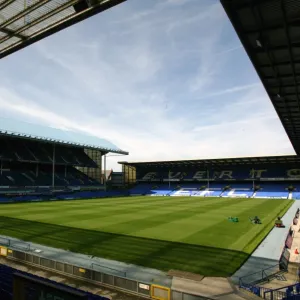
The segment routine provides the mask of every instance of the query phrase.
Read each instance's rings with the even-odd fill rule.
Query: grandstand
[[[126,186],[136,185],[129,190],[132,195],[170,196],[235,197],[264,198],[272,198],[291,199],[295,197],[299,197],[300,185],[300,158],[297,156],[275,156],[271,157],[254,157],[223,159],[200,160],[178,161],[146,162],[120,162],[123,167],[124,178]]]
[[[255,260],[255,267],[264,266],[266,258],[276,257],[277,267],[286,268],[293,255],[293,240],[299,216],[299,208],[296,213],[289,208],[296,208],[289,199],[300,199],[300,166],[299,29],[299,1],[287,0],[220,0],[224,7],[265,87],[296,152],[296,156],[258,157],[206,160],[151,162],[121,162],[124,172],[110,174],[111,186],[118,188],[125,186],[131,195],[137,195],[141,197],[118,199],[103,204],[97,200],[86,201],[83,213],[81,203],[70,202],[64,203],[10,204],[3,207],[1,217],[0,255],[8,261],[25,263],[71,277],[119,289],[143,297],[163,300],[202,299],[199,292],[187,281],[177,287],[169,274],[162,280],[161,272],[138,271],[134,265],[161,268],[168,271],[175,265],[178,270],[198,272],[205,275],[229,277],[243,263],[272,228],[273,217],[283,214],[286,228],[281,231],[272,230],[268,237],[276,236],[271,248],[266,240],[263,247],[256,250],[259,254],[259,263]],[[0,201],[5,202],[93,198],[123,194],[118,192],[107,192],[105,158],[107,153],[129,154],[107,141],[76,133],[7,120],[0,127]],[[120,0],[29,1],[5,0],[0,2],[0,14],[3,20],[0,26],[0,59],[45,37],[124,1]],[[256,282],[240,283],[239,287],[268,299],[297,299],[299,288],[297,284],[279,289],[259,287]],[[16,270],[0,265],[0,295],[8,300],[17,295],[17,279],[13,278]],[[54,290],[67,289],[64,286],[22,273],[23,279],[32,280],[43,285],[55,285]],[[241,227],[229,222],[224,217],[227,206],[232,211],[239,214]],[[258,206],[264,226],[259,227],[249,222],[248,212],[256,212]],[[107,258],[83,267],[78,252],[87,253],[86,260],[90,262],[95,254]],[[100,299],[70,288],[68,292],[84,299]],[[219,286],[224,287],[224,282],[214,279],[212,287],[214,297]],[[230,299],[228,290],[217,295],[217,299]],[[116,268],[125,265],[118,261],[130,263],[122,274]],[[26,291],[26,296],[32,296],[37,285]],[[145,195],[170,197],[149,200]],[[129,273],[139,274],[139,278],[127,277]],[[259,270],[259,274],[265,277],[266,270]],[[43,245],[31,245],[26,239]],[[65,248],[56,252],[50,247]],[[205,277],[203,286],[209,287]],[[99,219],[104,220],[102,224],[96,223]],[[233,299],[242,299],[235,294]],[[99,271],[93,268],[98,264]],[[287,200],[268,200],[272,198]]]
[[[103,196],[106,189],[106,179],[102,177],[102,171],[106,163],[106,154],[110,152],[121,154],[128,154],[111,143],[105,140],[83,134],[30,124],[24,122],[2,119],[1,121],[0,138],[1,147],[0,152],[0,199],[3,201],[26,200],[47,199],[55,197],[80,198],[80,197]],[[98,190],[94,195],[91,190]]]

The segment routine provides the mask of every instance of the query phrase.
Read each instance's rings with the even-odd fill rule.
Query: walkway
[[[228,300],[261,299],[251,294],[240,292],[237,287],[233,285],[230,279],[218,277],[205,277],[199,281],[184,278],[174,277],[173,276],[172,289],[177,291],[199,296],[204,298],[199,299],[211,299]]]
[[[297,267],[292,266],[294,265],[292,264],[299,263],[299,255],[295,254],[295,250],[298,249],[298,251],[300,251],[299,246],[300,248],[300,235],[299,231],[300,227],[300,222],[299,220],[297,225],[293,225],[291,226],[294,232],[294,237],[292,245],[290,251],[289,249],[290,255],[289,265],[288,269],[289,269],[288,273],[284,274],[283,276],[273,280],[268,283],[263,284],[263,288],[264,287],[272,289],[276,289],[295,284],[297,281]]]
[[[90,269],[92,268],[97,271],[106,273],[122,277],[126,274],[126,278],[136,280],[143,281],[146,283],[154,283],[169,287],[171,286],[172,279],[164,272],[154,269],[146,268],[117,261],[110,260],[67,251],[63,250],[32,243],[22,241],[15,238],[0,235],[0,241],[4,239],[9,239],[14,242],[10,245],[16,245],[9,247],[16,250],[21,250],[25,252],[29,252],[36,255],[61,262],[75,265],[83,268]],[[25,251],[28,245],[30,245],[30,251]]]
[[[197,299],[217,299],[232,300],[253,299],[253,297],[242,294],[232,283],[229,279],[208,277],[199,276],[199,280],[193,280],[181,278],[175,276],[171,276],[158,270],[152,269],[148,269],[133,265],[129,265],[121,262],[115,261],[74,253],[59,249],[44,246],[37,244],[29,243],[16,239],[4,236],[0,236],[0,241],[6,238],[9,238],[17,248],[11,247],[10,248],[17,250],[22,248],[22,252],[30,244],[30,249],[28,252],[37,254],[37,255],[51,259],[80,266],[84,268],[91,268],[92,263],[94,263],[94,269],[120,276],[126,272],[126,277],[129,278],[150,283],[154,283],[170,287],[175,290],[185,292],[191,295],[201,296]],[[6,263],[13,264],[15,268],[18,264],[7,260]],[[38,271],[43,275],[46,271]],[[29,271],[29,267],[27,266],[25,271]],[[55,278],[62,277],[55,274]]]
[[[291,224],[298,208],[300,206],[298,201],[295,201],[288,211],[282,218],[283,222],[286,226],[285,228],[276,228],[274,227],[268,235],[253,253],[243,266],[231,277],[234,283],[238,284],[239,278],[250,274],[254,275],[247,277],[247,281],[249,282],[261,279],[261,269],[271,268],[268,271],[270,274],[279,267],[273,268],[274,265],[278,264],[280,258],[284,247],[286,238]]]

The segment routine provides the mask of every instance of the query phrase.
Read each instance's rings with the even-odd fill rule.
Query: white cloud
[[[222,96],[222,95],[234,93],[243,91],[255,88],[259,88],[261,87],[261,83],[252,83],[254,84],[249,84],[240,86],[236,86],[222,90],[214,92],[207,94],[204,95],[197,99],[207,99],[211,97]]]
[[[52,126],[86,132],[109,140],[121,148],[130,152],[130,157],[109,158],[108,167],[116,168],[118,160],[159,160],[287,154],[293,151],[281,125],[261,85],[256,83],[257,77],[244,52],[238,50],[240,44],[220,4],[209,1],[199,6],[197,1],[155,1],[144,8],[140,1],[133,0],[32,46],[8,58],[0,73],[0,116],[9,116]],[[12,64],[18,55],[24,63],[21,67]],[[228,38],[222,40],[225,30]]]

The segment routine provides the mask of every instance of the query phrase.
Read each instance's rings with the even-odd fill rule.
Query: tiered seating
[[[13,274],[16,273],[22,274],[31,277],[29,278],[40,280],[46,283],[50,283],[55,285],[58,288],[62,288],[66,289],[66,288],[71,291],[84,293],[86,294],[86,298],[84,299],[91,300],[107,300],[109,299],[101,296],[99,296],[95,295],[85,291],[82,291],[78,289],[64,285],[65,284],[58,283],[54,281],[47,279],[28,273],[22,272],[4,265],[0,265],[0,294],[1,300],[13,300]],[[31,300],[31,298],[29,294],[28,294],[25,296],[26,300],[28,296]]]
[[[220,190],[204,190],[206,191],[201,191],[196,194],[193,195],[197,196],[196,195],[198,196],[209,197],[216,197],[221,196],[219,195],[223,192]]]
[[[78,186],[99,186],[100,182],[91,178],[74,167],[89,168],[98,168],[97,164],[85,152],[84,148],[72,146],[67,144],[55,144],[55,153],[53,143],[36,140],[30,140],[23,137],[12,137],[0,135],[0,159],[1,163],[0,184],[0,188],[7,187],[20,187],[28,189],[31,187],[40,186],[48,187],[53,185],[53,164],[54,166],[54,182],[55,186],[63,187]]]
[[[254,193],[253,190],[240,190],[232,189],[228,191],[225,191],[222,195],[222,197],[251,197],[253,194]]]
[[[52,186],[52,166],[48,165],[40,165],[38,173],[34,170],[35,166],[33,165],[20,165],[12,165],[13,168],[9,170],[5,169],[2,171],[2,175],[0,175],[0,186]],[[63,166],[57,166],[55,169],[55,186],[69,186],[100,185],[100,183],[95,180],[90,178],[86,175],[78,170],[72,167],[68,167],[66,174]]]
[[[180,183],[179,186],[183,189],[192,189],[190,190],[198,189],[202,187],[207,185],[207,182],[200,182],[196,183]]]
[[[97,190],[93,191],[82,191],[74,192],[71,190],[67,189],[59,191],[53,191],[49,190],[40,191],[37,188],[35,191],[27,192],[26,195],[22,195],[26,191],[20,191],[20,197],[15,195],[19,193],[17,189],[13,194],[7,193],[3,193],[0,189],[0,202],[4,203],[9,202],[18,202],[40,200],[38,201],[51,200],[57,200],[80,199],[88,199],[95,198],[112,197],[127,196],[130,194],[125,191],[105,191],[101,190],[101,191]]]
[[[174,184],[169,186],[169,184],[165,184],[145,183],[141,183],[136,186],[129,191],[131,195],[167,195],[175,189],[175,185]]]
[[[3,160],[5,158],[9,160],[13,160],[14,158],[14,154],[10,152],[7,148],[7,147],[3,142],[3,145],[1,145],[0,150],[0,160]]]
[[[222,197],[252,197],[254,192],[253,189],[253,184],[247,182],[243,183],[230,183],[225,186],[230,186],[230,189],[225,191],[222,193]]]
[[[171,191],[173,192],[169,193],[170,196],[191,196],[192,193],[194,193],[190,190],[178,189],[180,190]]]
[[[36,162],[49,164],[53,164],[53,145],[51,144],[21,139],[17,139],[0,137],[1,148],[0,151],[0,160],[19,161]],[[58,164],[82,166],[93,167],[97,167],[96,163],[86,154],[82,148],[77,148],[60,145],[55,145],[55,163]]]
[[[179,189],[181,190],[174,191],[170,193],[170,196],[191,196],[208,197],[216,197],[220,196],[221,192],[222,192],[221,190],[217,191],[208,190],[198,191],[185,190]]]
[[[75,168],[71,168],[69,171],[70,181],[72,177],[78,181],[79,180],[81,184],[80,185],[84,184],[85,185],[99,185],[99,182],[96,180],[89,177],[85,174],[81,172]]]
[[[30,180],[31,177],[27,177],[25,174],[26,172],[19,171],[21,172],[15,171],[10,171],[6,172],[3,172],[3,176],[10,181],[10,185],[19,186],[17,185],[24,186],[29,186],[34,184],[34,180]]]
[[[264,183],[260,184],[261,189],[267,191],[285,191],[288,186],[288,184],[286,183]]]
[[[186,167],[182,169],[178,168],[169,171],[165,169],[146,169],[142,167],[137,169],[137,179],[146,182],[152,180],[161,181],[169,178],[173,179],[191,181],[203,181],[207,180],[207,176],[215,181],[226,180],[253,180],[257,181],[261,179],[265,179],[272,180],[272,178],[276,178],[280,181],[280,178],[288,178],[291,180],[299,175],[297,173],[298,167],[293,164],[282,164],[278,165],[261,163],[263,164],[254,165],[248,164],[237,166],[227,165],[211,166],[207,169],[204,167],[192,167],[190,168]]]
[[[169,184],[171,185],[167,184],[159,184],[161,185],[156,185],[156,187],[151,189],[151,195],[169,195],[175,187],[176,186]]]
[[[264,183],[265,184],[261,184],[261,190],[257,191],[255,197],[256,198],[288,198],[289,192],[285,189],[287,188],[287,184],[283,184],[279,183],[278,184]]]
[[[253,183],[246,182],[244,183],[233,183],[227,184],[232,188],[230,189],[241,190],[246,190],[253,189]]]
[[[300,192],[293,192],[292,194],[292,198],[298,200],[300,199]]]
[[[256,193],[255,198],[287,198],[288,196],[288,192],[267,192],[259,191],[257,192]]]
[[[255,195],[255,198],[288,198],[289,194],[287,187],[288,185],[284,183],[261,183],[261,189],[254,194],[253,187],[253,183],[248,182],[242,183],[233,183],[224,181],[220,183],[216,182],[209,182],[186,183],[172,183],[169,189],[169,184],[158,184],[154,182],[148,183],[141,183],[130,190],[130,195],[159,195],[182,196],[191,196],[216,197],[220,196],[225,197],[251,197]],[[300,198],[300,191],[297,195],[295,191],[293,195]],[[223,189],[229,185],[230,189],[226,191]]]
[[[129,190],[130,194],[134,195],[135,194],[146,194],[150,192],[153,185],[154,184],[148,183],[142,183],[137,185],[133,188]]]
[[[223,184],[223,182],[221,183],[217,183],[212,181],[212,182],[209,183],[209,188],[212,189],[216,189],[223,190],[226,185],[227,187],[228,183],[224,182]],[[206,185],[208,185],[207,182]]]
[[[206,186],[206,183],[202,183],[198,182],[200,183],[184,183],[177,185],[181,188],[176,187],[176,189],[170,193],[169,192],[170,196],[190,196],[196,192],[198,192],[201,187]]]
[[[63,200],[66,199],[89,199],[94,198],[113,197],[120,196],[124,195],[124,193],[116,191],[107,191],[109,192],[101,191],[89,191],[85,192],[78,192],[74,193],[57,195],[56,198],[59,199]]]
[[[0,173],[0,186],[9,186],[13,185],[13,181],[12,181],[7,177],[3,174],[1,175]]]
[[[23,145],[23,149],[27,149],[30,153],[33,158],[33,161],[38,161],[46,163],[52,163],[52,159],[44,152],[44,150],[39,147],[39,143],[35,142],[27,143],[23,142],[22,147]]]

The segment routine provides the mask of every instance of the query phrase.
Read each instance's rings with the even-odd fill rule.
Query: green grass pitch
[[[259,244],[273,226],[276,216],[284,214],[292,204],[293,200],[241,199],[218,198],[178,197],[126,197],[88,200],[11,204],[1,205],[0,216],[0,234],[6,235],[54,247],[66,249],[73,251],[158,269],[166,271],[173,269],[197,273],[208,276],[228,276],[234,273]],[[260,217],[263,224],[258,225],[251,224],[248,218],[256,215]],[[239,217],[239,223],[231,223],[227,219],[230,215]]]

